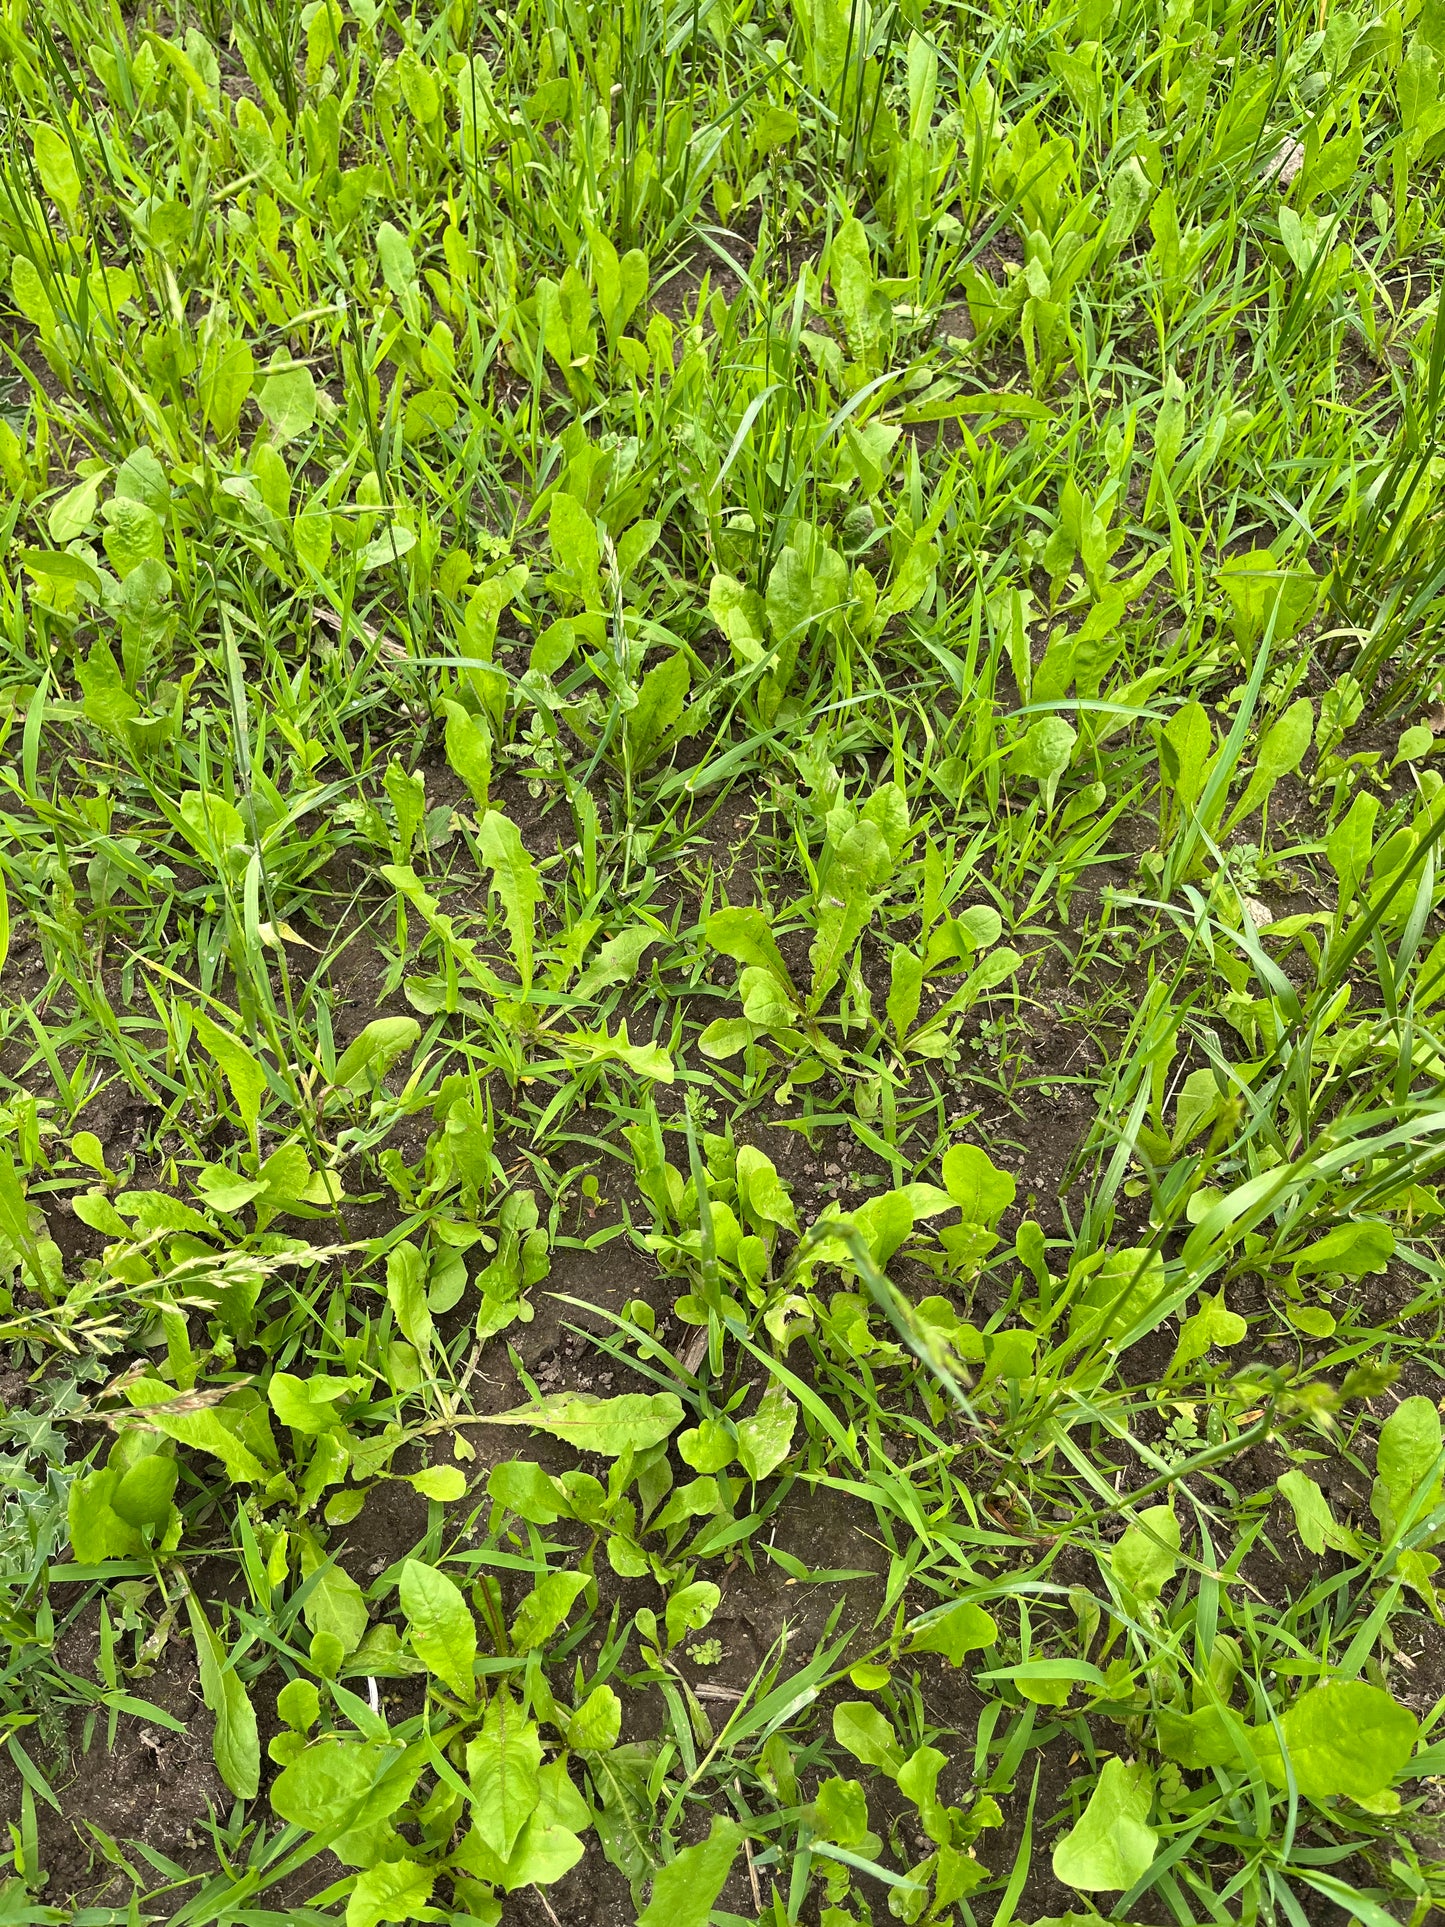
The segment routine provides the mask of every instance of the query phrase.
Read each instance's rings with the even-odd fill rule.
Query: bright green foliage
[[[611,1457],[652,1448],[666,1439],[681,1421],[682,1405],[672,1393],[650,1395],[628,1394],[606,1400],[583,1394],[559,1394],[536,1405],[494,1418],[491,1423],[530,1426],[566,1441],[581,1451],[595,1452]]]
[[[705,1927],[712,1907],[726,1879],[741,1842],[741,1830],[729,1819],[718,1819],[713,1821],[707,1839],[685,1849],[655,1876],[648,1906],[639,1916],[639,1927]]]
[[[1158,1835],[1147,1823],[1151,1788],[1147,1768],[1127,1765],[1116,1758],[1105,1761],[1097,1784],[1081,1817],[1053,1850],[1053,1869],[1057,1878],[1076,1889],[1093,1892],[1132,1888],[1148,1869],[1157,1849]]]
[[[463,1700],[472,1700],[477,1690],[472,1668],[477,1649],[475,1624],[461,1592],[445,1575],[413,1558],[403,1566],[398,1588],[401,1607],[406,1619],[411,1646],[429,1670]]]
[[[1181,1528],[1170,1506],[1155,1506],[1143,1509],[1112,1551],[1109,1562],[1111,1572],[1119,1584],[1141,1601],[1156,1601],[1177,1570]]]
[[[242,1680],[228,1663],[226,1652],[193,1592],[187,1592],[187,1607],[195,1639],[202,1696],[214,1719],[213,1749],[217,1767],[229,1790],[242,1799],[254,1798],[259,1787],[260,1757],[256,1716]]]
[[[1150,1922],[1427,1921],[1445,1900],[1431,1789],[1445,1765],[1428,1661],[1445,1622],[1441,1308],[1445,1183],[1445,328],[1445,18],[1438,0],[1270,9],[1260,1],[519,0],[507,9],[328,0],[186,10],[33,0],[0,20],[0,1632],[0,1720],[11,1792],[5,1918],[485,1923],[610,1909],[653,1922],[1036,1921],[1058,1890]],[[218,1775],[171,1779],[186,1850],[94,1805],[184,1731]]]
[[[1282,1753],[1287,1751],[1289,1768],[1301,1793],[1318,1801],[1339,1794],[1366,1801],[1386,1790],[1408,1761],[1418,1733],[1418,1723],[1411,1713],[1378,1688],[1359,1681],[1339,1680],[1313,1689],[1291,1705],[1280,1720],[1278,1734],[1260,1734],[1255,1741],[1262,1765],[1277,1778],[1283,1774]]]
[[[516,1839],[540,1800],[540,1740],[535,1722],[527,1721],[503,1689],[489,1703],[480,1735],[467,1744],[467,1771],[474,1804],[474,1826],[482,1841],[501,1862],[509,1861]]]
[[[972,1601],[960,1601],[925,1621],[913,1631],[909,1650],[943,1653],[954,1666],[962,1665],[969,1653],[992,1645],[999,1634],[994,1617]]]
[[[381,1861],[360,1875],[348,1901],[346,1915],[347,1927],[379,1927],[380,1922],[404,1922],[426,1918],[422,1911],[431,1892],[434,1877],[430,1868],[407,1859]]]

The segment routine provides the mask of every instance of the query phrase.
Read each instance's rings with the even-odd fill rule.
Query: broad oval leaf
[[[705,941],[713,948],[741,963],[765,969],[791,992],[791,976],[774,938],[768,921],[757,907],[730,907],[712,912],[704,931]]]
[[[257,401],[270,426],[275,443],[280,446],[307,432],[315,422],[317,410],[317,393],[314,380],[308,368],[298,364],[288,365],[289,358],[277,355],[271,369],[257,391]]]
[[[1337,1273],[1351,1279],[1384,1272],[1395,1249],[1395,1234],[1390,1226],[1380,1221],[1364,1220],[1339,1226],[1303,1249],[1293,1260],[1296,1272]]]
[[[139,1460],[126,1471],[111,1495],[111,1504],[118,1515],[129,1524],[137,1527],[160,1526],[167,1518],[178,1479],[178,1466],[174,1458],[152,1453]]]
[[[839,1704],[833,1712],[833,1732],[836,1742],[865,1765],[874,1767],[894,1778],[901,1769],[905,1760],[895,1730],[885,1715],[874,1704],[864,1701],[847,1701]]]
[[[736,1456],[752,1480],[757,1481],[767,1477],[789,1456],[799,1408],[777,1380],[770,1378],[757,1409],[751,1416],[738,1421]]]
[[[1084,1892],[1124,1890],[1132,1887],[1147,1871],[1154,1859],[1159,1836],[1147,1823],[1152,1790],[1148,1769],[1141,1765],[1127,1765],[1116,1757],[1105,1762],[1098,1782],[1079,1821],[1055,1845],[1052,1856],[1053,1873],[1062,1882]]]
[[[950,1198],[959,1206],[964,1222],[991,1228],[1014,1201],[1017,1183],[1011,1174],[996,1167],[986,1152],[973,1144],[958,1143],[946,1152],[942,1162],[943,1181]]]
[[[487,1489],[489,1497],[534,1525],[550,1525],[558,1519],[572,1516],[572,1508],[559,1483],[534,1462],[523,1460],[506,1460],[494,1467],[488,1477]]]
[[[1158,1310],[1166,1295],[1166,1278],[1162,1254],[1147,1247],[1130,1247],[1109,1253],[1085,1285],[1070,1321],[1075,1332],[1091,1341],[1116,1340],[1131,1332],[1137,1339],[1164,1315]]]
[[[473,1669],[477,1648],[475,1623],[459,1588],[445,1575],[417,1559],[406,1560],[399,1583],[399,1599],[408,1623],[412,1648],[430,1671],[462,1699],[469,1701],[475,1697],[476,1685]]]
[[[1060,716],[1050,715],[1035,721],[1011,752],[1010,767],[1021,775],[1031,777],[1042,785],[1052,785],[1068,766],[1077,736],[1072,726]]]
[[[388,1776],[385,1769],[397,1758],[396,1750],[374,1742],[351,1743],[327,1736],[312,1743],[281,1773],[271,1789],[271,1804],[279,1817],[316,1833],[337,1831],[383,1818],[403,1802],[409,1789],[406,1775]]]
[[[610,1685],[602,1684],[594,1688],[588,1697],[572,1715],[567,1728],[568,1743],[574,1750],[584,1753],[606,1753],[615,1746],[620,1734],[622,1708],[620,1699]]]
[[[961,1600],[913,1624],[909,1651],[940,1653],[955,1667],[960,1666],[969,1652],[989,1647],[997,1640],[998,1628],[993,1616],[974,1601]]]
[[[665,1616],[669,1646],[674,1645],[689,1632],[700,1630],[709,1623],[721,1597],[719,1587],[712,1581],[696,1580],[680,1589],[668,1599]]]
[[[1177,1569],[1180,1544],[1180,1525],[1170,1506],[1147,1507],[1138,1516],[1138,1522],[1128,1528],[1110,1554],[1109,1565],[1115,1579],[1138,1599],[1146,1601],[1156,1600]]]
[[[272,1409],[283,1424],[306,1435],[318,1435],[340,1423],[335,1405],[358,1389],[359,1381],[350,1377],[336,1377],[317,1373],[304,1380],[288,1372],[274,1372],[266,1390]]]
[[[1337,1794],[1365,1800],[1387,1789],[1408,1762],[1420,1728],[1416,1716],[1380,1688],[1358,1680],[1335,1680],[1309,1690],[1291,1705],[1279,1722],[1299,1791],[1317,1801]]]
[[[1442,1447],[1442,1424],[1438,1408],[1426,1396],[1418,1395],[1403,1400],[1383,1425],[1378,1443],[1376,1468],[1379,1485],[1384,1488],[1393,1516],[1401,1516],[1422,1484],[1434,1472],[1439,1485],[1438,1469]],[[1420,1515],[1428,1507],[1419,1507]]]
[[[426,1498],[446,1503],[454,1502],[464,1495],[467,1483],[465,1474],[458,1465],[440,1465],[425,1468],[409,1476],[409,1482],[416,1491]]]

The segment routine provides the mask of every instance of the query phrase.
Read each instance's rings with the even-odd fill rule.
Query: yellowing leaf
[[[932,1613],[912,1626],[909,1650],[916,1652],[935,1652],[945,1656],[954,1667],[960,1666],[969,1652],[986,1648],[996,1642],[998,1631],[994,1617],[974,1601],[960,1600],[938,1613]]]
[[[1109,1563],[1115,1579],[1137,1598],[1146,1601],[1156,1600],[1177,1569],[1181,1527],[1170,1506],[1146,1507],[1113,1549]]]
[[[380,1861],[360,1874],[347,1904],[346,1927],[378,1927],[381,1922],[410,1922],[418,1919],[430,1896],[434,1880],[433,1869],[408,1859]]]
[[[1115,1756],[1105,1762],[1097,1784],[1080,1819],[1053,1848],[1052,1865],[1056,1879],[1082,1892],[1128,1890],[1147,1872],[1155,1856],[1159,1836],[1147,1823],[1152,1791],[1148,1769],[1141,1765],[1129,1766]]]
[[[1386,1790],[1405,1767],[1420,1731],[1417,1718],[1382,1689],[1359,1680],[1334,1680],[1309,1690],[1289,1706],[1280,1720],[1280,1730],[1299,1792],[1318,1801],[1341,1794],[1364,1801]],[[1284,1773],[1279,1744],[1271,1728],[1259,1728],[1250,1737],[1262,1767],[1275,1782],[1283,1784]]]
[[[516,1426],[527,1425],[569,1442],[579,1450],[616,1458],[629,1449],[640,1452],[665,1441],[682,1421],[683,1408],[675,1393],[627,1394],[604,1400],[587,1394],[563,1392],[480,1422]]]

